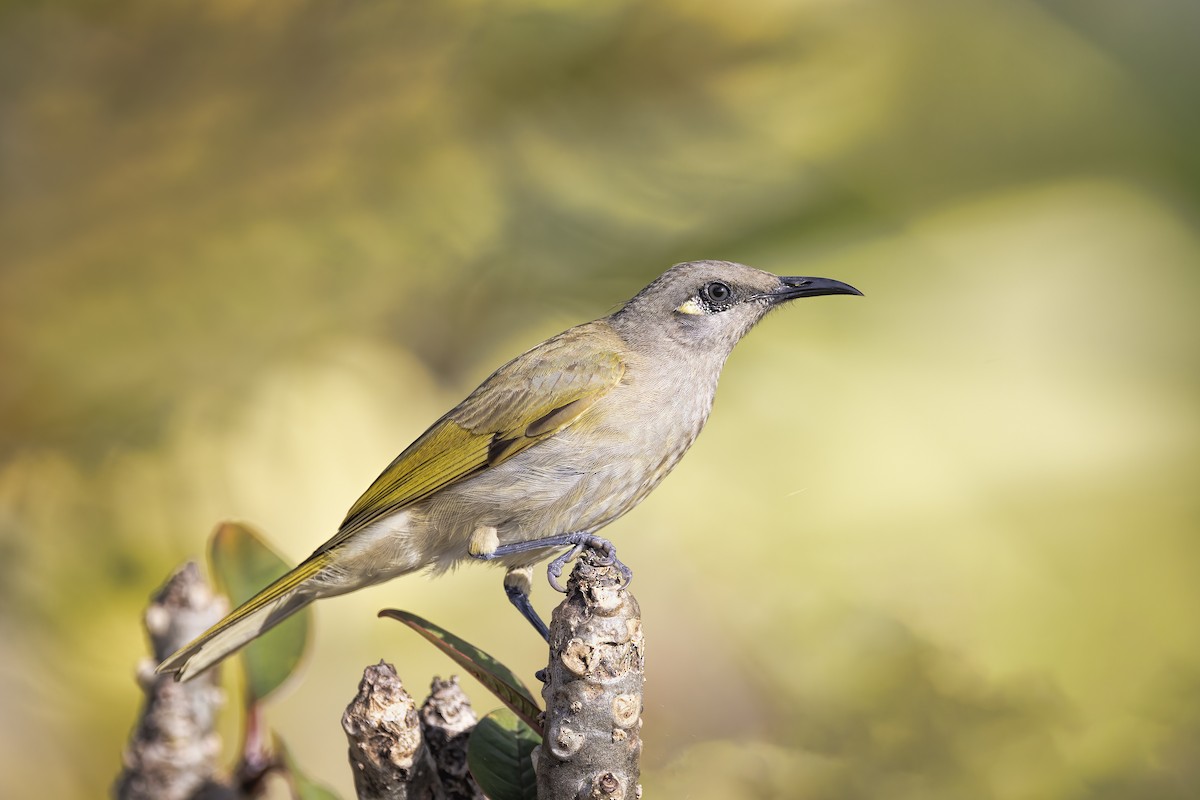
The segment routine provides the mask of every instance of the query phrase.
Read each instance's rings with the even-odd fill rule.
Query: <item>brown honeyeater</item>
[[[632,509],[660,483],[695,440],[709,415],[721,369],[735,344],[773,308],[799,297],[862,293],[845,283],[824,278],[780,277],[729,261],[694,261],[673,266],[611,315],[568,329],[504,364],[400,454],[351,507],[336,534],[304,561],[157,667],[185,681],[214,665],[280,621],[319,598],[342,594],[423,569],[439,572],[470,558],[490,560],[508,567],[505,584],[510,600],[545,634],[528,598],[529,568],[565,547],[612,547],[594,533]],[[562,556],[551,566],[552,583],[561,568]]]

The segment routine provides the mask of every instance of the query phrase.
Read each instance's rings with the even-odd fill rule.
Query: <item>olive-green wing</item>
[[[615,347],[616,343],[596,330],[595,323],[570,330],[534,348],[500,368],[458,406],[438,421],[393,461],[351,508],[337,535],[319,549],[328,550],[368,524],[397,511],[479,471],[496,465],[568,426],[620,381],[626,368]]]

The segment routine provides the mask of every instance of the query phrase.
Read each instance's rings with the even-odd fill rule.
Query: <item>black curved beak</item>
[[[780,277],[781,286],[768,295],[772,302],[778,303],[798,298],[826,295],[842,294],[862,296],[863,293],[852,286],[843,282],[831,279],[815,277]]]

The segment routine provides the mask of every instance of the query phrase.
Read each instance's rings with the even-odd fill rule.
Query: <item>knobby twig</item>
[[[188,683],[177,683],[170,675],[155,675],[154,666],[222,618],[227,604],[212,592],[193,561],[176,571],[153,598],[143,618],[154,656],[140,660],[136,677],[147,699],[123,756],[123,770],[112,789],[117,800],[189,800],[235,796],[232,790],[215,779],[220,751],[220,739],[214,728],[217,711],[224,699],[215,681],[215,673],[206,674]]]
[[[433,757],[438,776],[445,790],[447,800],[486,800],[484,795],[469,772],[467,761],[468,740],[478,718],[454,675],[448,681],[435,677],[431,683],[430,694],[420,710],[421,728],[427,745]]]
[[[365,669],[357,694],[344,713],[342,723],[349,745],[349,757],[354,776],[356,790],[360,800],[442,800],[447,797],[439,779],[433,757],[425,746],[415,702],[403,687],[393,666],[382,661]]]
[[[640,736],[644,674],[644,644],[639,607],[634,597],[626,591],[622,572],[593,550],[584,549],[571,574],[566,599],[554,610],[550,627],[550,656],[542,694],[546,704],[546,735],[537,757],[538,797],[544,799],[634,800],[641,797],[639,761],[642,745]]]
[[[566,598],[554,611],[550,628],[550,655],[543,692],[547,736],[535,756],[539,799],[637,800],[642,794],[638,783],[644,659],[644,644],[638,603],[625,589],[622,573],[593,550],[584,550],[571,574]],[[124,768],[113,789],[116,800],[233,800],[242,794],[217,774],[220,740],[213,723],[224,696],[216,684],[215,671],[183,684],[153,673],[155,665],[220,619],[226,604],[209,589],[195,563],[187,563],[172,576],[155,596],[144,617],[154,655],[138,664],[138,680],[146,694],[145,707],[124,754]],[[419,711],[391,665],[382,662],[365,670],[357,695],[342,715],[358,797],[365,800],[483,800],[484,796],[467,769],[467,741],[477,719],[456,679],[433,679],[430,696]]]

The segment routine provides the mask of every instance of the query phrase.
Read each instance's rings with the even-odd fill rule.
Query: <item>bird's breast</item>
[[[636,373],[629,384],[620,386],[597,404],[596,414],[580,420],[564,438],[569,447],[584,456],[579,464],[588,492],[594,496],[596,505],[610,515],[604,522],[610,521],[629,510],[648,495],[674,467],[695,440],[706,421],[711,408],[714,388],[704,384],[680,386],[659,376],[638,384]]]

